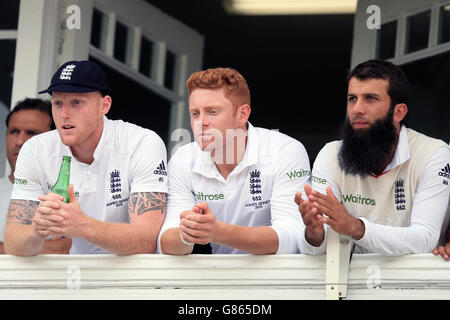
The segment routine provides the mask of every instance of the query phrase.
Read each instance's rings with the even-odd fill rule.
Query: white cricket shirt
[[[442,176],[450,162],[450,149],[444,145],[436,150],[427,162],[418,182],[411,209],[409,226],[393,226],[375,223],[363,217],[359,217],[365,225],[365,234],[360,240],[354,241],[361,253],[368,253],[373,252],[386,255],[398,255],[429,252],[436,246],[436,242],[444,228],[444,224],[449,220],[445,216],[449,200],[450,188],[450,176]],[[334,180],[329,155],[325,146],[319,153],[314,163],[312,175],[312,188],[326,195],[326,188],[330,185],[335,196],[342,202],[341,190]],[[398,142],[393,159],[384,170],[382,176],[389,178],[391,170],[399,166],[407,166],[410,158],[415,157],[410,152],[406,127],[402,126]],[[311,246],[305,239],[304,234],[299,240],[299,249],[310,254],[317,254],[324,253],[326,249],[326,240],[318,247]],[[348,212],[357,218],[359,212]],[[393,212],[384,215],[398,214]],[[372,176],[367,179],[377,179]],[[369,196],[375,199],[374,194]],[[391,180],[393,185],[395,180]]]
[[[270,226],[276,231],[279,241],[278,253],[298,253],[297,239],[303,233],[304,227],[300,214],[294,201],[295,193],[299,191],[303,192],[303,185],[309,181],[310,171],[309,159],[303,145],[295,139],[281,133],[261,128],[256,128],[249,124],[246,149],[243,159],[234,169],[226,179],[219,173],[209,153],[201,150],[196,142],[180,147],[169,162],[169,190],[167,215],[158,239],[158,251],[160,252],[160,237],[167,229],[180,227],[180,213],[185,210],[191,210],[196,203],[206,201],[218,221],[231,224],[251,227],[258,226]],[[246,253],[235,249],[211,242],[212,253],[220,254],[237,253]]]
[[[160,168],[165,168],[166,158],[166,149],[162,140],[155,132],[121,120],[113,121],[104,117],[104,126],[101,138],[94,154],[94,161],[90,165],[77,161],[73,156],[69,147],[63,144],[57,131],[55,130],[32,137],[22,147],[18,157],[15,173],[15,182],[12,194],[12,199],[18,199],[38,201],[39,195],[48,193],[57,180],[63,155],[71,156],[70,183],[74,185],[74,190],[83,212],[89,216],[101,221],[121,223],[129,223],[128,208],[129,194],[140,192],[162,192],[167,193],[167,172]],[[109,253],[83,239],[73,238],[70,254],[86,254]]]

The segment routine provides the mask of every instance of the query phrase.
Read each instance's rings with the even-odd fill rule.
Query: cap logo
[[[71,80],[71,76],[73,71],[76,66],[77,65],[71,64],[69,65],[67,65],[62,71],[60,75],[60,79],[63,80]]]

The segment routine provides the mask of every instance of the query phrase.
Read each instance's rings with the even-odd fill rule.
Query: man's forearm
[[[89,242],[105,250],[115,254],[128,254],[153,253],[156,249],[156,243],[160,228],[149,228],[147,224],[142,226],[124,223],[113,223],[100,221],[90,218],[84,228],[80,229],[82,233],[80,238],[83,238]]]
[[[5,253],[20,256],[33,256],[39,254],[42,249],[45,240],[34,231],[33,227],[30,225],[10,224],[12,225],[6,227],[4,239],[4,245]]]
[[[52,240],[45,240],[43,247],[41,251],[41,254],[68,254],[70,250],[72,242],[70,238],[60,238],[62,239]]]
[[[267,226],[253,227],[248,227],[224,223],[218,221],[219,227],[219,231],[216,237],[213,241],[220,244],[253,254],[273,254],[277,252],[279,244],[279,240],[276,231],[272,228]]]
[[[182,255],[186,255],[192,253],[193,247],[185,244],[181,241],[180,232],[180,228],[172,228],[167,230],[162,234],[161,239],[161,251],[163,254]]]

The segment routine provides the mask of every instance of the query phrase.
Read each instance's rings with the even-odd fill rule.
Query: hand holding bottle
[[[81,209],[75,194],[72,183],[68,188],[69,204],[63,201],[61,196],[51,193],[39,197],[41,204],[36,211],[36,215],[33,221],[37,224],[38,233],[42,236],[53,234],[60,236],[64,235],[70,237],[81,237],[83,236],[82,232],[86,231],[88,223],[93,219],[84,214],[84,213]]]

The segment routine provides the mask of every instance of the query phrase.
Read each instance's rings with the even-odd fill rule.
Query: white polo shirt
[[[450,191],[449,185],[450,179],[443,177],[438,173],[446,170],[450,160],[450,149],[444,145],[436,150],[427,163],[420,178],[414,198],[411,213],[410,227],[397,227],[375,223],[360,217],[365,225],[365,233],[363,237],[355,242],[361,253],[375,252],[380,254],[395,255],[424,252],[431,252],[435,245],[433,239],[439,236],[444,230],[444,225],[448,223],[448,212],[445,218]],[[312,172],[312,188],[326,195],[326,189],[329,185],[338,200],[342,201],[342,196],[339,188],[334,181],[328,152],[325,146],[317,155]],[[406,127],[402,126],[399,136],[399,140],[392,160],[383,171],[382,176],[400,165],[406,165],[411,157]],[[326,238],[319,247],[311,246],[306,240],[303,234],[299,241],[300,251],[311,254],[320,254],[326,252]],[[356,217],[358,212],[349,212]]]
[[[12,199],[18,199],[38,201],[38,196],[49,192],[52,186],[56,183],[63,155],[71,156],[70,183],[74,185],[74,189],[82,210],[86,215],[101,221],[121,223],[129,223],[128,208],[129,193],[144,192],[162,192],[167,193],[167,172],[160,168],[165,168],[166,158],[166,149],[162,140],[155,132],[121,120],[113,121],[104,117],[104,127],[100,141],[94,153],[94,161],[89,165],[78,161],[73,156],[69,147],[63,144],[57,131],[55,130],[32,137],[22,147],[18,157],[15,173],[15,182],[12,194]],[[95,254],[108,252],[80,238],[73,238],[70,254]]]
[[[206,201],[218,221],[231,224],[251,227],[258,226],[270,226],[276,231],[279,241],[278,253],[298,253],[297,238],[303,233],[304,227],[300,214],[294,201],[295,193],[303,190],[303,185],[309,181],[310,171],[309,159],[303,145],[296,140],[281,133],[261,128],[256,128],[249,124],[246,150],[243,159],[234,169],[226,179],[219,173],[209,153],[201,150],[196,142],[180,147],[169,162],[169,190],[167,215],[159,237],[169,228],[178,228],[180,223],[180,213],[185,210],[191,210],[196,203]],[[222,254],[233,253],[246,253],[233,248],[211,243],[212,253]],[[160,253],[160,237],[158,243],[158,249]]]

